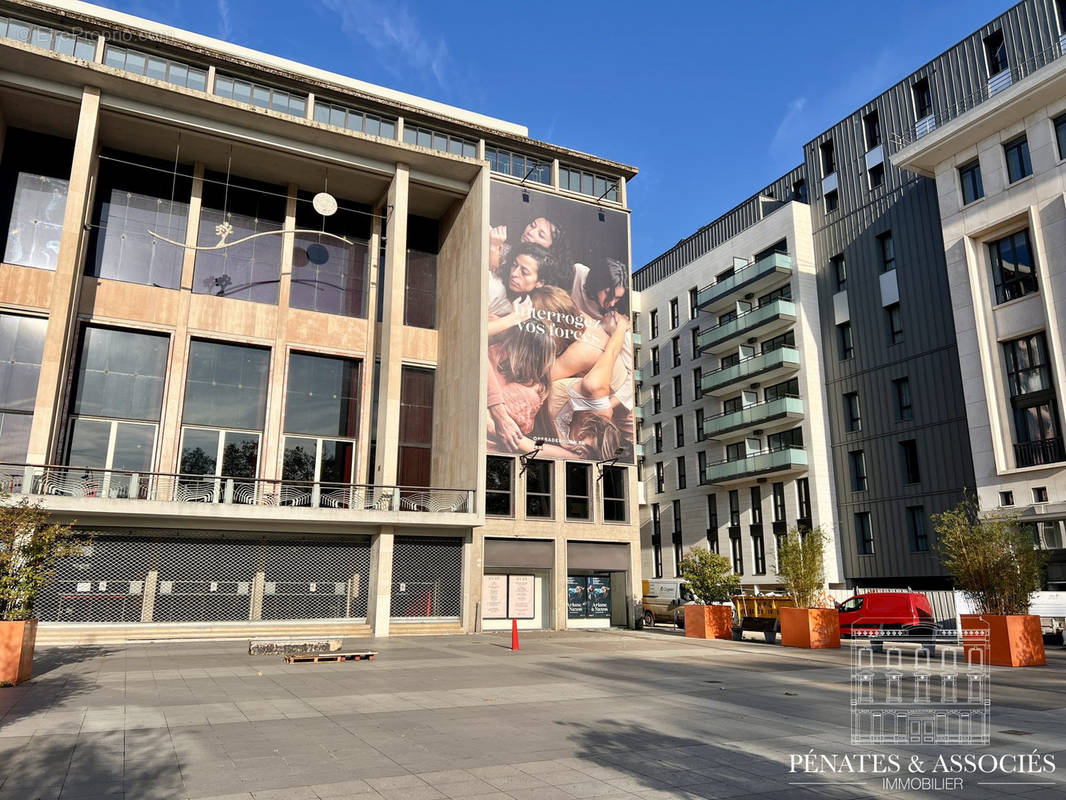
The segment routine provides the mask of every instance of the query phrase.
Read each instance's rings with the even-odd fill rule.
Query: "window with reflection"
[[[268,349],[204,340],[191,340],[182,420],[183,426],[180,472],[187,475],[204,475],[234,478],[254,478],[257,473],[259,442],[264,423],[270,353]],[[183,500],[219,501],[223,499],[218,483],[185,482]],[[248,484],[237,487],[243,490],[239,499],[250,489]]]
[[[50,270],[56,269],[73,154],[73,141],[16,128],[8,127],[4,135],[3,156],[0,166],[0,219],[7,219],[4,263]]]
[[[400,486],[425,487],[430,485],[432,448],[433,416],[434,370],[422,368],[402,367],[400,407],[398,467],[398,482]]]
[[[549,518],[553,517],[552,490],[552,469],[554,462],[539,460],[531,460],[526,462],[525,469],[526,517]]]
[[[359,408],[360,362],[350,359],[298,353],[291,353],[289,359],[284,425],[285,432],[283,480],[296,482],[281,500],[284,504],[347,507],[352,503],[347,487],[354,479]]]
[[[100,167],[93,212],[93,226],[85,273],[97,277],[177,290],[180,284],[192,184],[191,167],[166,162],[118,151],[106,151],[100,155]],[[172,244],[158,237],[179,243]]]
[[[590,487],[590,465],[576,462],[566,462],[565,467],[566,497],[566,519],[571,520],[591,520]]]
[[[152,470],[156,435],[161,414],[169,346],[169,336],[87,325],[82,332],[75,371],[66,448],[66,463],[73,466],[142,473]],[[111,482],[114,495],[122,495],[129,483],[124,479],[116,476]]]
[[[19,464],[26,460],[47,324],[47,319],[0,313],[0,463]]]
[[[603,495],[603,518],[605,522],[627,522],[626,503],[626,468],[618,466],[604,466],[601,479]]]
[[[261,183],[253,180],[208,171],[204,177],[203,198],[198,234],[198,246],[205,247],[229,244],[217,249],[198,251],[196,255],[193,292],[269,304],[277,304],[283,236],[277,233],[283,229],[287,199],[285,187]]]
[[[295,237],[290,295],[290,307],[354,317],[366,318],[366,288],[369,258],[368,241],[370,233],[371,208],[341,200],[335,214],[328,216],[319,215],[312,206],[312,193],[300,192],[297,197],[296,226],[298,230],[322,231],[319,233],[298,233]],[[342,242],[337,236],[349,240]]]
[[[502,457],[488,456],[487,461],[486,492],[486,514],[492,516],[511,517],[514,513],[513,502],[514,486],[513,482],[514,466],[514,459]]]
[[[409,250],[407,254],[407,263],[405,279],[405,293],[404,324],[415,327],[435,329],[437,325],[437,256],[431,253]]]

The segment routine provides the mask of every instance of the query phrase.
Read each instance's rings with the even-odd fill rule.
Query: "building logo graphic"
[[[989,654],[988,631],[984,629],[962,630],[939,630],[930,636],[914,636],[903,630],[855,632],[856,636],[868,635],[874,638],[867,642],[853,646],[851,686],[851,744],[988,744],[990,739]],[[960,633],[965,646],[957,645]]]

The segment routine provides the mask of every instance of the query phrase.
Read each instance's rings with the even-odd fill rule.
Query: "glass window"
[[[680,406],[683,402],[682,380],[680,375],[675,375],[673,378],[673,404],[675,408]]]
[[[105,45],[104,60],[106,64],[131,73],[180,86],[201,91],[205,88],[207,71],[178,62],[107,44]]]
[[[179,288],[180,283],[192,185],[191,168],[180,164],[175,175],[174,164],[116,151],[107,151],[100,156],[99,184],[96,191],[93,214],[94,223],[85,273],[97,277],[171,289]]]
[[[805,478],[797,479],[798,515],[801,520],[809,520],[811,516],[811,510],[809,488],[809,479]]]
[[[353,438],[357,435],[359,411],[359,392],[361,376],[361,362],[350,359],[294,352],[290,354],[284,424],[286,433],[314,434],[320,436]]]
[[[864,116],[863,121],[867,151],[872,150],[881,143],[881,136],[878,111],[874,110]]]
[[[651,338],[653,339],[657,337],[659,333],[658,326],[658,314],[656,309],[652,309],[649,314]]]
[[[744,571],[743,552],[741,538],[739,533],[730,533],[732,564],[733,572],[737,575],[743,575]]]
[[[962,190],[963,204],[969,204],[984,196],[983,185],[979,161],[976,159],[959,168],[960,181]]]
[[[486,498],[486,514],[490,516],[497,516],[508,517],[513,516],[513,487],[514,459],[490,456],[487,459]]]
[[[671,340],[671,347],[672,367],[677,369],[681,364],[681,358],[680,337],[673,337]]]
[[[299,192],[297,199],[296,226],[302,230],[319,230],[335,236],[307,233],[295,234],[290,295],[290,307],[354,317],[365,318],[367,301],[366,289],[369,255],[367,240],[370,234],[370,207],[344,201],[335,214],[325,218],[313,210],[311,192]],[[347,242],[334,237],[343,237]]]
[[[854,514],[855,523],[857,550],[859,555],[872,555],[874,552],[874,543],[870,515],[869,511]]]
[[[861,417],[858,394],[853,392],[844,394],[843,398],[844,404],[845,426],[845,430],[849,432],[861,431]]]
[[[686,467],[686,460],[684,456],[679,456],[676,460],[676,465],[677,475],[676,473],[677,486],[678,490],[685,489],[687,484]]]
[[[653,429],[653,433],[656,453],[661,453],[663,449],[663,431],[661,422],[655,422]]]
[[[913,419],[913,411],[909,378],[905,377],[893,380],[893,385],[896,403],[896,419],[899,421],[908,421]]]
[[[891,231],[880,234],[877,238],[881,257],[881,272],[888,272],[895,269],[895,262],[894,241]]]
[[[62,231],[74,145],[71,141],[9,126],[5,133],[3,145],[3,158],[0,162],[0,218],[7,221],[4,263],[55,271]]]
[[[730,490],[728,495],[730,519],[730,527],[736,527],[740,525],[739,490]]]
[[[1026,229],[988,244],[992,269],[997,303],[1003,303],[1038,291],[1038,285],[1034,254],[1031,247],[1029,231]]]
[[[675,297],[670,300],[669,308],[670,314],[670,325],[671,329],[678,327],[680,321],[679,318],[679,309],[678,298]]]
[[[1058,424],[1057,396],[1051,373],[1045,336],[1042,332],[1004,343],[1004,351],[1008,386],[1014,418],[1015,458],[1017,466],[1023,467],[1054,463],[1066,460]]]
[[[191,340],[189,361],[182,424],[261,431],[264,421],[270,351],[266,349],[205,340]]]
[[[160,420],[170,337],[125,330],[88,326],[83,331],[74,383],[71,413],[75,415],[153,421]]]
[[[695,410],[695,419],[696,441],[704,441],[706,437],[704,429],[705,411],[701,408]]]
[[[604,466],[601,479],[603,490],[603,518],[605,522],[627,522],[626,497],[626,488],[627,468],[618,466]]]
[[[897,344],[903,341],[903,326],[900,305],[898,302],[889,305],[885,307],[885,311],[889,335],[890,344]]]
[[[499,147],[487,145],[485,149],[486,157],[493,171],[511,175],[518,178],[547,185],[551,185],[551,161],[540,160],[530,156],[524,156],[512,153]],[[476,146],[473,153],[476,155]]]
[[[1032,168],[1026,135],[1022,135],[1004,144],[1004,148],[1009,182],[1013,183],[1031,174]]]
[[[572,462],[566,462],[565,467],[566,499],[566,519],[571,520],[591,520],[590,487],[590,468],[588,464]]]
[[[683,416],[675,416],[675,443],[678,448],[683,447],[685,442]]]
[[[904,471],[904,482],[907,484],[915,484],[920,483],[920,470],[916,440],[901,440],[900,445]]]
[[[400,486],[422,487],[430,485],[433,430],[433,404],[435,374],[433,370],[403,366],[402,370],[400,406],[398,480]]]
[[[773,512],[774,522],[785,522],[786,518],[785,493],[784,482],[776,482],[772,485],[773,507]]]
[[[651,347],[651,357],[652,375],[655,376],[659,375],[660,371],[659,347]]]
[[[984,44],[989,76],[994,76],[1009,68],[1008,57],[1002,30],[994,32],[984,39]]]
[[[692,370],[693,382],[693,400],[699,400],[703,397],[702,388],[702,367],[698,367]]]
[[[830,139],[820,145],[820,149],[822,162],[822,168],[823,176],[827,176],[835,172],[836,168],[834,141]]]
[[[1012,398],[1051,389],[1050,370],[1045,336],[1042,332],[1004,343],[1009,391]]]
[[[751,525],[762,525],[761,493],[761,488],[757,486],[750,487],[751,513]]]
[[[828,214],[838,209],[839,202],[837,190],[833,190],[826,193],[824,197],[825,210]]]
[[[199,225],[198,246],[214,246],[223,241],[235,244],[216,250],[201,250],[196,253],[193,292],[271,304],[277,304],[283,236],[275,234],[283,229],[287,199],[286,188],[234,177],[227,179],[224,173],[207,172],[204,179],[202,212]],[[275,233],[271,235],[249,237],[261,233]]]
[[[652,386],[653,392],[653,413],[656,414],[661,413],[661,387],[658,383]]]
[[[1058,148],[1059,160],[1066,158],[1066,113],[1057,117],[1053,121]]]
[[[33,410],[35,405],[47,323],[45,319],[0,313],[0,463],[24,463],[27,454]]]
[[[836,285],[836,291],[842,291],[846,289],[847,277],[846,265],[843,254],[830,258],[830,270]]]
[[[539,460],[529,460],[526,465],[526,517],[549,518],[553,517],[551,476],[554,462]]]
[[[409,250],[407,256],[407,266],[405,276],[405,293],[404,324],[415,327],[435,329],[437,324],[437,255]]]
[[[838,356],[839,360],[845,360],[853,357],[853,347],[852,330],[850,322],[846,322],[837,325],[838,337]]]
[[[912,86],[912,93],[915,110],[915,118],[919,121],[932,114],[932,103],[931,94],[928,79],[923,77]]]
[[[656,490],[656,494],[663,494],[665,487],[665,470],[663,462],[659,462],[655,464]]]
[[[925,552],[929,551],[929,543],[924,510],[923,506],[907,507],[908,524],[911,536],[911,546],[913,551],[918,552]]]
[[[867,478],[864,451],[858,450],[849,452],[849,457],[851,476],[851,490],[854,492],[867,491]]]
[[[751,536],[753,551],[753,574],[758,575],[762,575],[766,574],[765,546],[765,541],[762,532],[753,532]]]

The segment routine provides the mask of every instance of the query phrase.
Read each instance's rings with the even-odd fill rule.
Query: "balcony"
[[[739,344],[739,340],[746,338],[768,337],[788,329],[796,322],[796,306],[791,300],[777,299],[764,306],[752,309],[727,322],[705,330],[700,331],[698,340],[701,352],[708,352],[719,356]]]
[[[641,369],[635,368],[633,371],[633,378],[636,385],[641,385],[643,382],[643,373]]]
[[[798,448],[787,448],[779,450],[757,452],[739,460],[718,462],[707,466],[706,479],[708,483],[726,485],[746,480],[752,477],[774,473],[780,475],[805,471],[808,463],[806,451]]]
[[[1014,444],[1015,463],[1017,468],[1021,468],[1053,464],[1066,461],[1066,451],[1061,436],[1037,441]]]
[[[273,480],[205,475],[135,472],[46,465],[0,464],[0,478],[9,494],[36,497],[51,511],[74,512],[82,522],[96,514],[112,517],[117,514],[190,518],[237,518],[252,524],[259,520],[388,522],[411,514],[410,523],[426,524],[425,514],[434,514],[433,524],[446,524],[444,518],[469,524],[475,508],[474,490]]]
[[[645,456],[645,449],[643,444],[638,443],[634,445],[634,452],[636,456],[642,460]]]
[[[772,289],[790,279],[792,272],[791,258],[786,254],[774,253],[736,271],[728,277],[700,290],[698,297],[698,308],[714,313],[719,313],[729,308],[736,299],[734,295],[739,292],[756,295]]]
[[[757,377],[765,384],[773,384],[797,372],[799,368],[799,351],[792,347],[781,347],[774,350],[744,359],[735,365],[704,374],[701,381],[701,390],[705,395],[714,396],[725,394],[738,382],[751,380]]]
[[[642,335],[636,332],[631,332],[632,344],[635,349],[636,348],[642,346],[643,342]]]
[[[645,416],[644,410],[642,406],[636,405],[633,410],[634,410],[634,416],[635,420],[639,422],[644,420]]]
[[[704,421],[704,432],[706,437],[712,439],[720,439],[726,434],[736,434],[756,428],[760,428],[766,431],[791,425],[795,420],[802,419],[804,412],[804,406],[801,398],[788,396],[748,406],[739,410],[708,418]]]

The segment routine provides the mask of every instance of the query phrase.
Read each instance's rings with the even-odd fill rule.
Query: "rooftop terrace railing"
[[[1059,40],[1030,58],[1002,71],[988,79],[978,90],[943,109],[922,118],[902,132],[892,133],[891,138],[898,150],[905,147],[981,104],[1000,92],[1061,57],[1064,52],[1065,34]]]
[[[213,503],[229,505],[331,509],[353,511],[407,511],[437,513],[472,513],[474,508],[474,490],[468,489],[321,482],[167,473],[138,472],[55,465],[35,465],[0,463],[0,484],[11,495],[55,496],[86,499],[196,503]]]

